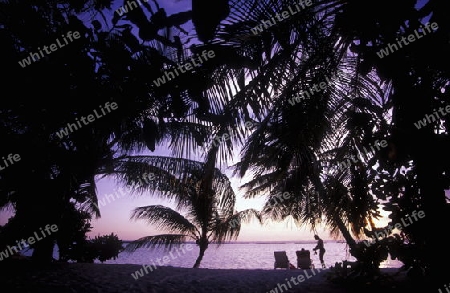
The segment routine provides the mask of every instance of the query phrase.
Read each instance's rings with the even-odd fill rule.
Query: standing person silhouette
[[[324,247],[324,243],[322,239],[317,235],[314,235],[314,237],[318,242],[316,246],[313,250],[315,251],[315,254],[317,254],[317,249],[319,249],[319,258],[322,265],[322,268],[326,268],[325,265],[323,258],[325,251],[326,251]]]

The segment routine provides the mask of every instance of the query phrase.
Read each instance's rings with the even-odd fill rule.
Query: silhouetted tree
[[[126,251],[134,251],[141,247],[170,246],[180,244],[190,239],[194,240],[199,247],[199,255],[193,267],[199,267],[209,243],[221,244],[228,240],[237,239],[243,222],[249,221],[253,218],[260,219],[259,213],[253,209],[248,209],[237,212],[235,208],[236,196],[226,175],[222,174],[219,169],[214,169],[210,179],[211,192],[206,193],[202,188],[202,182],[204,174],[204,170],[208,164],[186,159],[164,157],[140,156],[127,159],[122,161],[117,170],[118,178],[137,192],[145,192],[172,199],[176,205],[176,210],[160,205],[154,205],[139,207],[133,210],[131,218],[135,220],[143,220],[163,231],[173,232],[170,234],[163,234],[143,237],[130,243],[126,247]],[[135,180],[150,170],[154,173],[154,180],[139,182]]]

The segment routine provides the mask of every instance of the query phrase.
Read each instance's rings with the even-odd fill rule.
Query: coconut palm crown
[[[152,248],[163,246],[171,248],[173,245],[177,245],[193,239],[199,247],[199,255],[193,267],[199,267],[209,243],[223,244],[225,241],[236,240],[239,235],[242,222],[247,222],[255,218],[261,222],[259,212],[253,208],[237,212],[235,208],[236,195],[231,186],[231,182],[226,175],[216,168],[213,175],[211,184],[212,192],[204,193],[200,187],[203,179],[205,164],[194,160],[156,156],[139,156],[126,158],[119,163],[119,177],[133,190],[140,193],[147,191],[171,200],[176,204],[175,209],[159,205],[153,205],[138,207],[132,211],[131,220],[145,220],[149,225],[154,225],[157,229],[168,233],[143,237],[132,242],[126,247],[126,251],[131,252],[143,247]],[[138,180],[142,175],[152,173],[151,180]]]

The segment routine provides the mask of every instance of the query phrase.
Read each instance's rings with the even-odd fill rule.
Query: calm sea
[[[317,242],[282,242],[248,243],[239,242],[235,243],[227,243],[220,246],[211,243],[206,251],[200,266],[201,268],[220,269],[274,269],[274,251],[286,251],[290,262],[296,266],[297,263],[295,251],[303,248],[310,250],[313,263],[316,267],[320,267],[319,257],[312,250],[315,246]],[[172,249],[172,253],[168,250],[163,248],[153,249],[148,249],[142,248],[132,253],[122,252],[116,260],[109,260],[104,263],[111,264],[137,264],[141,265],[145,264],[150,265],[154,264],[158,266],[158,258],[160,259],[160,263],[165,266],[183,267],[190,268],[193,266],[198,256],[199,250],[195,244],[192,244],[192,250],[180,250]],[[326,266],[329,267],[337,262],[342,262],[343,260],[354,261],[355,259],[349,255],[348,247],[345,243],[337,242],[325,241],[325,247],[326,251],[324,258]],[[400,268],[403,264],[399,261],[389,259],[382,263],[380,267],[385,268]],[[58,250],[55,246],[54,258],[58,259]],[[32,250],[21,252],[25,255],[31,255]]]
[[[236,243],[229,243],[218,246],[211,243],[206,251],[200,266],[201,268],[220,269],[274,269],[274,251],[286,251],[290,262],[296,266],[297,263],[295,251],[303,248],[310,250],[313,263],[316,267],[320,267],[319,256],[314,254],[313,249],[317,242],[305,242],[297,243],[293,242],[267,243]],[[154,263],[158,265],[157,258],[163,264],[163,258],[166,257],[166,262],[165,266],[184,267],[188,268],[193,266],[200,250],[195,244],[192,244],[193,249],[190,251],[172,250],[172,253],[164,248],[152,250],[142,248],[133,253],[122,252],[116,260],[110,260],[104,263],[115,264],[146,264],[150,265]],[[349,255],[348,247],[345,243],[325,241],[325,246],[326,252],[324,256],[325,264],[328,267],[344,260],[354,261],[355,259]],[[400,268],[403,264],[399,261],[389,259],[380,265],[383,268]]]

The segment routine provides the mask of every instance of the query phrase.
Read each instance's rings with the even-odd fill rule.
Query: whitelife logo
[[[290,5],[288,8],[289,12],[287,11],[283,11],[280,13],[276,13],[276,15],[270,19],[273,21],[271,23],[270,20],[261,20],[262,24],[258,25],[253,28],[250,29],[253,34],[256,35],[263,32],[265,28],[266,29],[269,28],[277,24],[275,18],[280,22],[281,22],[286,19],[293,15],[297,14],[299,12],[303,9],[304,10],[308,5],[308,7],[312,5],[312,1],[310,0],[305,0],[307,1],[300,0],[298,4],[295,4],[296,11],[295,9],[294,11]]]
[[[40,238],[37,232],[33,232],[35,237],[31,236],[26,240],[23,239],[16,241],[17,246],[12,246],[12,247],[8,245],[6,250],[0,252],[0,261],[9,257],[10,256],[14,255],[13,250],[17,253],[18,253],[29,246],[29,245],[33,245],[34,243],[43,239],[52,234],[52,232],[54,233],[58,231],[58,228],[56,224],[51,225],[47,224],[44,229],[47,233],[48,235],[43,231],[42,227],[40,228],[39,228],[42,235],[42,239],[41,236]]]
[[[178,256],[172,254],[173,251],[169,251],[170,257],[166,255],[161,258],[157,258],[156,260],[160,266],[170,263],[171,260],[174,260],[181,256],[189,251],[193,250],[193,246],[191,244],[187,244],[185,247],[186,247],[186,251],[185,252],[184,245],[185,244],[181,244],[180,247],[181,248],[175,247],[174,251],[175,250]],[[148,265],[144,264],[140,270],[138,270],[131,274],[135,281],[142,277],[149,273],[147,269],[150,269],[150,272],[157,269],[156,265],[154,260],[152,260],[153,265]],[[163,263],[160,263],[162,259]]]
[[[139,0],[136,1],[140,4],[135,3],[137,2],[135,1],[127,1],[125,5],[118,8],[115,12],[120,16],[139,7],[143,5],[141,1]],[[148,2],[148,0],[143,0],[143,2]],[[134,7],[131,6],[134,5]]]
[[[5,157],[2,157],[3,162],[4,164],[4,168],[0,162],[0,171],[1,171],[12,165],[16,162],[20,161],[20,159],[21,159],[19,154],[9,154],[6,160]],[[8,165],[7,159],[9,162],[9,164]]]
[[[237,136],[235,134],[234,137],[231,133],[231,129],[228,133],[225,133],[221,136],[216,136],[211,144],[215,147],[219,146],[221,142],[224,142],[233,138]],[[253,123],[250,121],[246,121],[244,125],[246,129],[247,128],[249,131],[252,127],[253,129]]]
[[[416,122],[413,124],[415,125],[417,129],[419,129],[426,126],[428,120],[428,123],[434,122],[440,119],[444,119],[445,118],[441,118],[437,112],[436,110],[434,113],[435,114],[426,114],[424,119]],[[441,113],[442,117],[445,116],[450,113],[450,105],[447,105],[445,108],[445,113],[443,107],[441,107],[437,110]]]
[[[388,146],[388,144],[386,140],[381,140],[381,142],[380,142],[377,140],[376,139],[374,146],[373,146],[369,144],[370,148],[370,150],[369,151],[364,147],[363,146],[364,151],[361,153],[365,156],[368,157],[369,152],[371,150],[374,154],[375,152],[375,148],[376,148],[379,152],[381,148],[384,148]],[[349,158],[345,161],[339,162],[338,164],[338,168],[342,171],[351,166],[352,164]],[[351,155],[350,157],[353,162],[356,163],[360,160],[354,157],[354,155]]]
[[[101,105],[99,106],[103,115],[99,115],[96,110],[94,110],[95,118],[93,114],[88,115],[87,118],[88,122],[85,121],[86,117],[82,116],[81,121],[85,124],[83,125],[88,125],[89,123],[94,122],[96,118],[100,118],[107,114],[107,113],[111,113],[111,109],[115,111],[118,107],[117,103],[115,102],[109,103],[111,102],[105,102],[105,108],[109,111],[105,114],[105,110]],[[70,135],[68,134],[74,131],[73,128],[77,130],[83,126],[80,121],[76,117],[76,123],[78,124],[72,123],[67,123],[67,127],[63,128],[55,134],[60,138],[64,138],[62,137],[67,136]]]
[[[290,98],[288,101],[292,106],[296,104],[296,103],[300,103],[302,99],[306,99],[306,95],[308,99],[316,93],[314,92],[318,93],[325,89],[330,85],[331,81],[329,77],[325,75],[325,81],[323,81],[317,84],[313,84],[309,89],[305,91],[303,90],[294,97]],[[331,79],[332,79],[339,75],[340,73],[339,71],[338,73],[332,76]]]
[[[109,203],[113,202],[118,199],[122,198],[127,194],[122,187],[120,187],[112,194],[106,194],[102,199],[98,198],[98,204],[96,203],[93,204],[98,208],[106,206],[107,203]],[[144,173],[142,177],[144,179],[138,178],[138,180],[133,180],[133,185],[142,186],[144,186],[144,181],[146,185],[147,184],[148,184],[156,178],[154,173]]]
[[[308,279],[309,279],[316,275],[316,271],[319,274],[322,269],[318,268],[314,268],[309,271],[313,274],[311,275],[308,274],[308,270],[303,270],[303,272],[297,276],[298,277],[292,276],[289,281],[288,278],[285,278],[286,283],[278,283],[277,286],[268,292],[265,293],[276,293],[280,292],[281,293],[285,291],[288,292],[292,287],[291,282],[296,286],[305,281],[305,276],[307,280]]]
[[[415,221],[417,221],[425,217],[425,212],[421,209],[418,213],[415,209],[412,213],[412,215],[405,218],[401,218],[401,223],[397,223],[393,226],[389,225],[388,226],[383,232],[380,232],[374,231],[375,236],[372,236],[373,241],[371,242],[367,241],[367,240],[363,241],[366,246],[369,247],[373,244],[377,242],[375,241],[380,238],[382,239],[388,237],[392,232],[394,228],[400,230],[400,231],[405,227],[407,227],[414,223],[412,219],[413,217]],[[407,220],[407,222],[404,221]]]
[[[75,40],[80,38],[80,33],[77,31],[75,31],[72,36],[72,31],[69,31],[66,36],[62,35],[64,42],[64,44],[61,43],[59,39],[56,39],[56,44],[54,43],[49,46],[43,46],[43,49],[39,47],[38,48],[39,53],[35,53],[31,52],[29,57],[25,58],[18,62],[21,67],[23,68],[29,65],[33,62],[35,62],[39,60],[44,57],[44,54],[42,50],[48,55],[60,48],[64,47],[64,46],[69,44],[69,43],[66,38],[67,37],[72,43]],[[49,47],[51,51],[48,50]]]
[[[192,65],[190,62],[186,62],[178,65],[178,69],[183,73],[187,71],[191,70],[194,68],[192,64],[196,67],[200,67],[203,62],[205,62],[210,58],[214,58],[215,56],[215,52],[211,50],[208,51],[204,50],[201,55],[202,56],[197,55],[198,62],[200,62],[200,64],[196,63],[194,57],[191,57]],[[166,84],[166,76],[168,80],[169,81],[175,78],[175,74],[171,71],[166,71],[162,77],[158,77],[157,80],[153,80],[153,83],[158,87],[162,84]],[[174,69],[175,72],[177,77],[179,76],[177,69]],[[186,70],[184,70],[183,66],[184,66]],[[202,59],[203,56],[204,61]]]
[[[402,41],[405,46],[410,44],[412,42],[416,41],[416,36],[418,40],[419,39],[426,35],[425,28],[430,34],[438,29],[438,24],[434,22],[433,23],[429,23],[425,24],[425,27],[421,26],[422,31],[422,35],[418,33],[420,32],[416,30],[415,29],[414,34],[412,34],[408,35],[407,40],[408,38],[409,44],[406,40],[406,37],[403,36],[400,41],[398,38],[396,39],[397,43],[400,48],[403,48],[401,43]],[[377,52],[378,57],[381,59],[390,54],[389,49],[390,49],[392,54],[393,53],[399,50],[399,49],[396,44],[393,44],[389,43],[388,46],[381,50]]]

